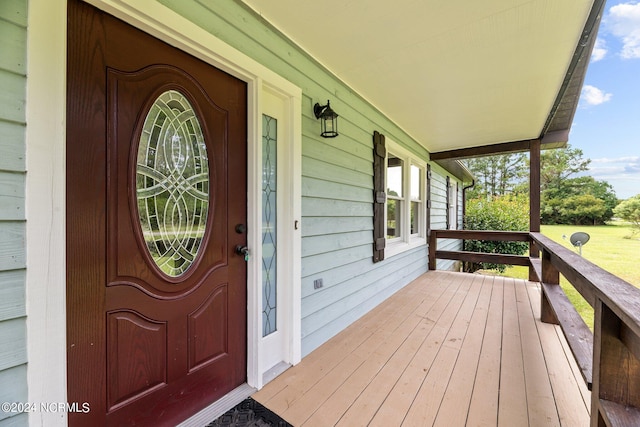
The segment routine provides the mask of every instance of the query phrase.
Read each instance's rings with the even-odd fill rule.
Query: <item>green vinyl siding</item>
[[[11,417],[3,419],[0,419],[0,427],[22,427],[28,425],[28,413],[20,413],[22,414],[17,414]]]
[[[0,217],[4,220],[20,220],[24,219],[24,202],[25,176],[24,172],[8,172],[4,171],[0,173],[0,199],[2,202],[0,205]]]
[[[24,296],[25,270],[21,269],[16,270],[0,271],[0,320],[5,319],[12,319],[24,316],[26,312],[25,301]]]
[[[25,135],[25,127],[24,123],[17,123],[5,121],[0,118],[0,154],[0,171],[7,172],[15,172],[24,173],[25,169],[25,149],[24,145]]]
[[[25,279],[26,272],[25,223],[25,128],[27,9],[27,0],[5,0],[0,3],[0,40],[2,44],[2,54],[0,58],[0,343],[0,402],[27,402],[27,375]],[[27,414],[0,412],[0,426],[26,426]]]
[[[324,292],[305,292],[309,295],[303,299],[302,314],[303,318],[302,333],[305,338],[302,343],[303,354],[307,354],[317,347],[316,343],[323,343],[401,288],[425,272],[427,268],[427,260],[425,254],[425,248],[421,247],[395,256],[389,260],[372,265],[370,251],[366,259],[323,272]],[[303,277],[303,295],[306,289],[313,289],[312,276],[307,278]],[[350,307],[349,311],[343,308]]]
[[[431,230],[446,229],[447,203],[447,197],[446,178],[448,175],[446,171],[437,165],[432,165],[431,196]],[[462,240],[450,239],[439,239],[438,244],[438,250],[453,251],[462,250]],[[457,190],[458,200],[458,229],[462,229],[461,201],[461,192],[462,184],[449,175],[452,186],[457,182],[458,192]],[[451,269],[455,262],[448,260],[437,260],[436,268],[441,270]]]
[[[0,69],[0,118],[4,121],[19,123],[25,123],[25,99],[26,77],[7,70]],[[3,21],[0,21],[0,25],[14,25]]]
[[[28,402],[26,375],[27,377],[27,371],[25,364],[0,371],[0,385],[9,385],[11,386],[0,387],[0,402]],[[0,410],[0,427],[17,426],[23,426],[27,425],[27,414],[19,414],[5,413]]]
[[[238,50],[287,79],[302,89],[302,206],[302,257],[301,261],[302,327],[302,354],[306,355],[399,289],[427,270],[427,253],[425,245],[397,255],[377,264],[372,263],[373,239],[373,131],[381,132],[419,158],[428,159],[427,151],[349,87],[239,1],[178,0],[157,0]],[[328,99],[339,116],[339,137],[331,139],[319,137],[320,124],[313,114],[313,105],[317,102],[324,104]],[[315,290],[313,282],[322,278],[323,287]]]

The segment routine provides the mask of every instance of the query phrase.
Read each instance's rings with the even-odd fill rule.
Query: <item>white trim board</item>
[[[26,203],[27,221],[27,271],[28,385],[30,402],[67,402],[66,335],[65,204],[66,80],[66,34],[67,0],[29,0],[29,9],[27,105],[26,110],[27,124],[26,140],[27,162]],[[259,206],[261,187],[256,151],[261,139],[261,94],[264,89],[277,93],[285,100],[289,121],[286,131],[290,141],[292,164],[290,187],[290,264],[287,281],[291,287],[288,297],[291,325],[289,332],[290,348],[287,363],[296,364],[301,358],[300,280],[301,232],[293,227],[301,214],[301,89],[280,76],[154,0],[88,0],[89,3],[146,32],[246,82],[248,89],[248,206]],[[254,387],[262,387],[263,373],[259,366],[261,327],[261,298],[259,282],[261,270],[257,257],[253,257],[248,266],[248,309],[247,384]],[[67,424],[66,413],[30,413],[29,426],[62,426]],[[259,213],[254,209],[248,212],[248,242],[251,248],[260,244]]]

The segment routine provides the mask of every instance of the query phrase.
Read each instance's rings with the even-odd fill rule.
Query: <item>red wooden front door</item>
[[[246,381],[246,262],[234,249],[246,245],[246,84],[86,4],[69,0],[68,31],[67,175],[67,294],[68,402],[89,403],[89,413],[70,414],[71,425],[175,425]]]

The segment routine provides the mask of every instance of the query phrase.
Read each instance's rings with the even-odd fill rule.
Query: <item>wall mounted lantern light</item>
[[[333,138],[338,136],[338,132],[337,121],[338,115],[331,108],[328,100],[326,105],[322,106],[317,103],[314,106],[314,113],[317,119],[321,119],[321,136],[325,138]]]

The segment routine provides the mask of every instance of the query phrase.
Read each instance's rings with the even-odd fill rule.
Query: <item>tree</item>
[[[576,174],[587,171],[590,163],[590,159],[584,159],[582,149],[565,148],[545,151],[541,156],[541,220],[543,224],[557,224],[592,225],[603,224],[613,217],[613,209],[617,204],[617,198],[611,185],[603,181],[599,181],[590,176],[572,177]]]
[[[603,200],[597,198],[590,194],[572,196],[563,201],[560,211],[563,219],[563,223],[568,223],[574,225],[595,225],[599,224],[607,209]]]
[[[566,148],[549,150],[544,151],[541,155],[541,175],[540,180],[542,193],[548,190],[553,191],[554,188],[559,188],[566,179],[578,173],[587,171],[591,160],[589,159],[584,159],[582,150],[572,148],[568,144]]]
[[[612,186],[605,181],[600,181],[590,176],[585,176],[581,177],[575,178],[573,183],[578,194],[589,194],[603,201],[606,210],[604,214],[607,221],[613,217],[613,209],[618,205],[619,201]]]
[[[566,148],[547,150],[541,153],[541,220],[543,224],[603,224],[612,218],[613,210],[618,201],[611,185],[603,181],[599,181],[590,176],[575,176],[588,171],[590,160],[584,158],[582,150],[567,146]],[[481,198],[488,200],[494,197],[508,195],[527,195],[529,191],[528,176],[530,165],[527,154],[505,154],[466,160],[467,166],[476,178],[476,186],[467,193],[468,199]]]
[[[635,230],[633,233],[634,235],[640,232],[640,194],[639,194],[620,203],[614,210],[615,215],[626,221],[630,222]]]
[[[476,185],[468,193],[469,198],[503,196],[514,192],[514,190],[523,179],[528,175],[527,158],[526,154],[505,154],[469,159],[466,160],[466,165],[476,178]]]
[[[615,193],[611,185],[603,181],[599,181],[589,176],[569,178],[557,183],[557,185],[548,189],[542,193],[541,210],[541,220],[543,224],[557,224],[594,225],[603,224],[613,217],[613,209],[618,203]]]

